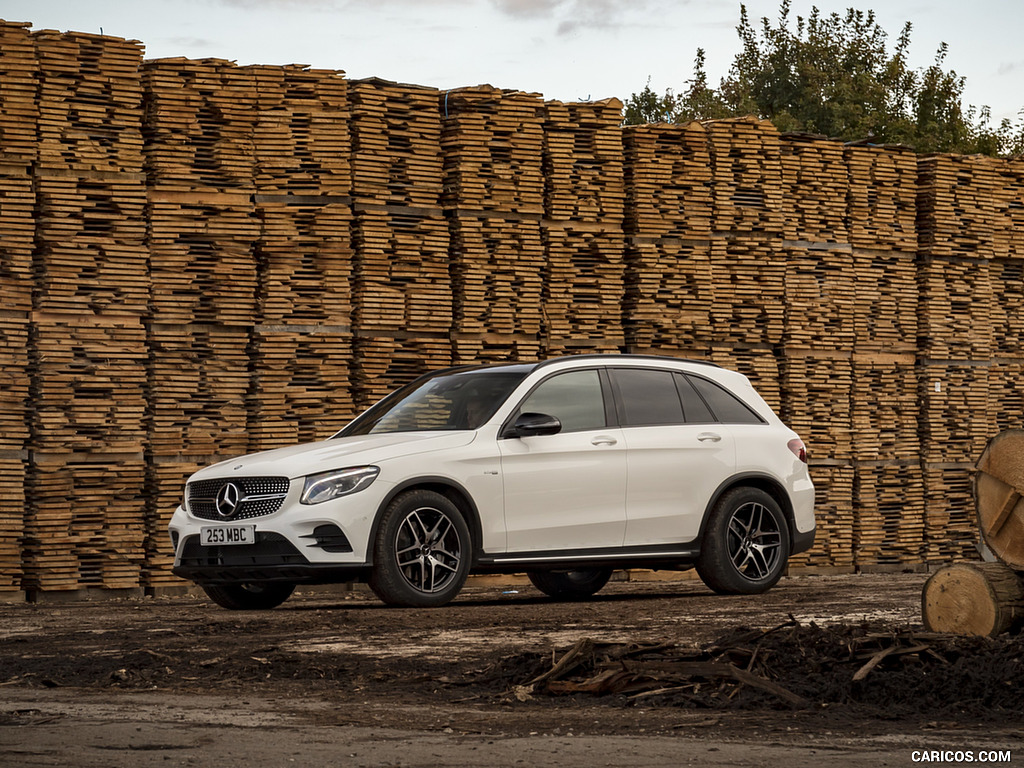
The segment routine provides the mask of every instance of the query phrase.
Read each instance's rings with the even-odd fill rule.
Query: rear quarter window
[[[737,424],[764,424],[764,420],[749,407],[733,394],[721,386],[707,379],[697,376],[686,376],[719,422]]]

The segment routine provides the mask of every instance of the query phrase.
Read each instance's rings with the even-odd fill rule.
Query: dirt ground
[[[0,605],[0,765],[107,768],[190,765],[283,766],[711,766],[891,766],[930,764],[955,764],[956,752],[1024,761],[1024,638],[956,639],[926,634],[920,626],[920,595],[926,574],[899,574],[788,577],[766,596],[716,597],[697,580],[613,582],[590,602],[551,602],[526,583],[473,583],[445,609],[387,609],[365,591],[303,591],[274,611],[230,613],[197,596]]]

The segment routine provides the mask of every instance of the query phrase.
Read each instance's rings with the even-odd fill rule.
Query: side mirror
[[[517,418],[511,428],[506,434],[511,437],[525,437],[549,435],[554,435],[561,431],[562,425],[556,417],[545,414],[533,413],[522,413]]]

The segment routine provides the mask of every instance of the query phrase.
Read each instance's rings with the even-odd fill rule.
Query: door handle
[[[702,442],[718,442],[722,439],[720,435],[715,433],[706,432],[698,434],[697,439]]]
[[[596,446],[605,445],[616,445],[617,441],[614,437],[608,436],[597,436],[592,439],[591,443]]]

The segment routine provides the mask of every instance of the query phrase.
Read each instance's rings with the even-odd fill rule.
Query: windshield
[[[398,390],[366,411],[335,436],[340,437],[356,435],[427,431],[474,430],[485,424],[534,366],[511,366],[495,369],[482,369],[436,374],[428,378],[418,380]]]

